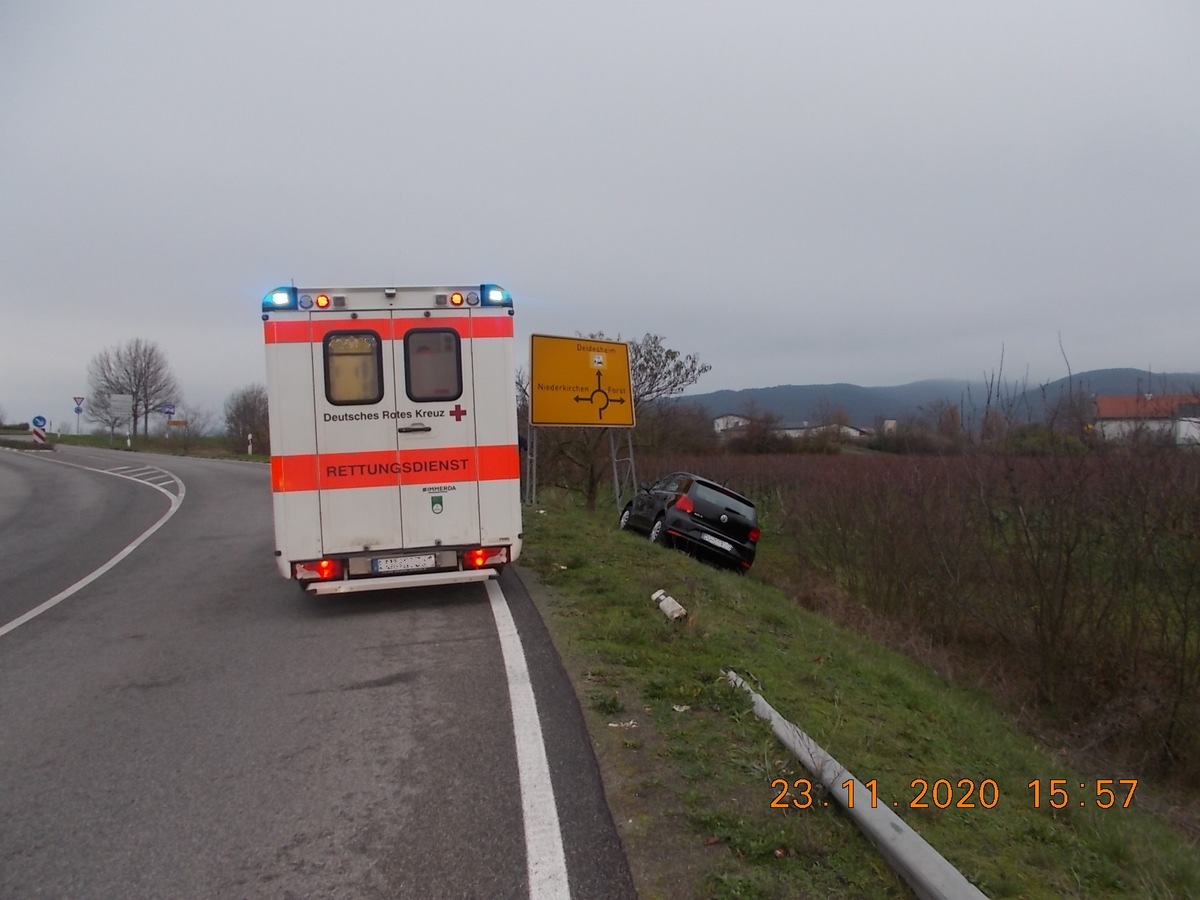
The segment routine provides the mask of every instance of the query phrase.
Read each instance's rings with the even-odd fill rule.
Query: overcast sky
[[[271,287],[500,282],[516,299],[520,361],[527,360],[529,333],[639,337],[649,331],[713,366],[695,390],[834,382],[889,386],[927,378],[976,378],[997,369],[1038,383],[1067,375],[1060,340],[1074,372],[1112,366],[1200,372],[1200,5],[1192,0],[1038,0],[1034,2],[545,2],[68,2],[9,0],[0,5],[0,287],[0,405],[10,421],[40,414],[73,426],[71,396],[86,393],[86,363],[96,352],[139,336],[162,346],[189,402],[218,415],[229,392],[265,379],[259,300]]]

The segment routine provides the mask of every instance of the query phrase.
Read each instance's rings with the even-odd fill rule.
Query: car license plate
[[[727,551],[732,551],[733,547],[729,542],[715,537],[707,533],[701,533],[700,538],[706,542]]]
[[[416,555],[373,559],[372,564],[373,572],[378,573],[403,572],[433,568],[435,564],[435,558],[433,554]]]

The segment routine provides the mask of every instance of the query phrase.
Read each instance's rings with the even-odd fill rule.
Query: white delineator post
[[[662,612],[673,621],[686,617],[687,611],[674,598],[669,595],[662,588],[650,596],[656,603]]]

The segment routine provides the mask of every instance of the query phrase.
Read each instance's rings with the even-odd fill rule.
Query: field
[[[246,455],[243,444],[234,445],[224,436],[177,435],[173,437],[158,435],[143,437],[139,435],[131,437],[131,447],[127,448],[125,435],[92,434],[74,435],[50,435],[49,445],[96,447],[173,455],[182,455],[249,460],[269,462],[270,456],[260,453]],[[27,441],[6,441],[0,431],[0,444],[28,450],[30,445]]]
[[[995,690],[1015,707],[1033,710],[1071,744],[1114,753],[1142,772],[1200,790],[1200,455],[1158,450],[1138,455],[1030,457],[865,455],[683,458],[646,461],[647,471],[687,469],[705,472],[745,491],[761,506],[767,534],[780,543],[782,570],[760,569],[760,576],[786,588],[790,574],[818,574],[840,589],[840,594],[930,649],[927,659],[955,665],[952,673]]]

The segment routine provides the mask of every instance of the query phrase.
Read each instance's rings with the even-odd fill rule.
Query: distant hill
[[[982,381],[940,379],[886,387],[863,387],[851,384],[791,385],[711,392],[677,398],[675,402],[702,406],[711,417],[732,413],[743,413],[752,408],[777,415],[783,425],[821,422],[825,410],[845,409],[852,424],[862,427],[872,426],[880,418],[904,419],[945,403],[965,407],[969,411],[981,411],[988,399],[988,386]],[[1153,373],[1143,370],[1119,368],[1088,371],[1041,385],[1009,382],[993,386],[993,403],[999,400],[1012,407],[1015,418],[1041,420],[1046,402],[1055,402],[1072,390],[1092,395],[1126,395],[1138,393],[1180,393],[1200,389],[1200,373]]]

